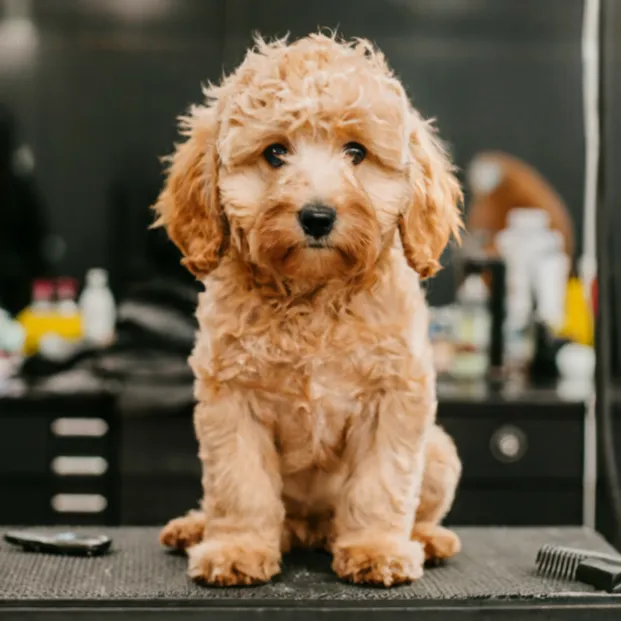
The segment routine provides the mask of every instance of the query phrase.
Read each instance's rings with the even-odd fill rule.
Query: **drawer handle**
[[[58,494],[52,497],[51,502],[52,508],[59,513],[101,513],[107,508],[107,500],[104,496],[97,494]]]
[[[62,476],[101,476],[108,470],[108,463],[104,458],[97,456],[60,456],[53,459],[52,464],[52,469],[55,474]]]
[[[62,437],[103,437],[108,431],[108,425],[106,421],[100,418],[58,418],[52,422],[51,428],[54,435]]]
[[[491,450],[497,460],[507,463],[515,462],[521,459],[527,451],[528,443],[526,434],[520,428],[510,425],[506,425],[496,430],[492,436],[490,443]]]

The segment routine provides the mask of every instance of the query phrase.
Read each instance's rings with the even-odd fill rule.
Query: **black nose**
[[[316,239],[323,237],[329,234],[333,228],[336,217],[336,210],[331,207],[319,204],[310,204],[305,206],[299,211],[298,216],[301,226],[304,232]]]

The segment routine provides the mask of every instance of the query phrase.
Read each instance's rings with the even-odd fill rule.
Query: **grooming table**
[[[604,540],[592,531],[580,528],[458,528],[464,544],[464,552],[442,566],[428,569],[420,582],[388,590],[343,584],[331,573],[329,555],[309,553],[286,558],[283,574],[271,584],[258,587],[215,589],[196,586],[185,575],[186,559],[167,552],[157,543],[157,528],[108,528],[103,530],[113,538],[113,552],[98,558],[71,558],[27,553],[0,543],[0,619],[38,620],[109,619],[220,619],[312,620],[417,619],[427,621],[451,619],[555,621],[560,620],[619,621],[621,617],[621,595],[600,594],[582,583],[544,579],[534,573],[534,561],[537,550],[543,543],[557,543],[610,551]]]

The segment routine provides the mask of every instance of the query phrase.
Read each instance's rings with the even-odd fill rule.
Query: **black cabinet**
[[[463,464],[463,478],[447,523],[466,525],[582,525],[593,511],[583,482],[588,473],[586,450],[596,450],[586,422],[585,401],[562,399],[555,390],[533,389],[491,393],[487,391],[472,393],[471,389],[452,386],[439,389],[440,399],[438,421],[455,439]],[[121,472],[122,522],[130,524],[157,524],[197,506],[201,496],[200,467],[191,419],[192,408],[168,416],[124,418],[120,465]]]
[[[66,395],[24,389],[14,394],[0,398],[0,499],[0,523],[27,525],[67,523],[74,524],[112,524],[117,522],[119,506],[118,498],[116,426],[114,422],[114,398],[111,392],[102,390]]]
[[[448,387],[444,392],[440,385],[439,422],[454,438],[463,463],[462,481],[447,523],[471,525],[579,525],[593,521],[594,502],[595,472],[589,466],[594,460],[595,442],[594,427],[588,424],[586,400],[565,400],[555,389],[529,388],[499,392],[485,390],[473,395],[471,389]]]
[[[200,467],[192,422],[192,404],[163,414],[119,417],[112,394],[104,393],[42,397],[30,392],[18,397],[0,399],[0,499],[0,523],[13,524],[71,523],[92,524],[111,523],[157,525],[198,505],[201,496]],[[447,523],[465,525],[578,525],[590,522],[595,507],[589,491],[595,487],[595,473],[589,470],[596,449],[583,400],[563,400],[554,390],[532,389],[497,393],[440,385],[438,421],[454,438],[463,463],[463,478]]]

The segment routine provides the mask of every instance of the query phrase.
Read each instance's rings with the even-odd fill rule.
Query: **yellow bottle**
[[[28,307],[18,314],[17,319],[24,329],[25,333],[24,354],[28,356],[36,354],[39,348],[39,342],[41,337],[46,333],[50,331],[50,328],[53,323],[53,314],[54,310],[52,301],[53,291],[53,286],[50,281],[41,279],[34,282],[33,289],[32,302]]]
[[[567,286],[565,305],[565,317],[564,324],[560,332],[560,336],[571,340],[577,343],[585,345],[592,346],[594,338],[594,330],[592,313],[581,280],[575,276],[569,279]]]

